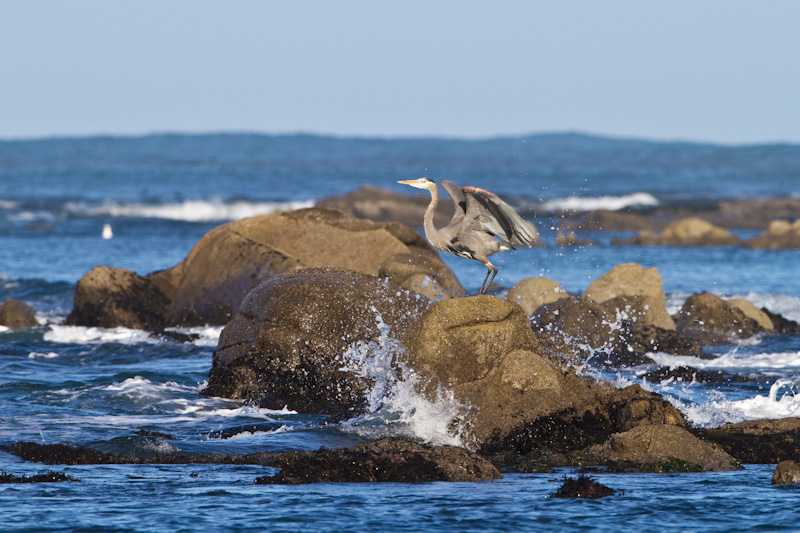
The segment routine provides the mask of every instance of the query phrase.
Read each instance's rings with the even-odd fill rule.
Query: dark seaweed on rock
[[[29,476],[25,475],[18,476],[2,471],[0,474],[0,484],[23,483],[59,482],[72,481],[81,481],[64,473],[49,471]]]
[[[595,499],[613,495],[616,491],[595,481],[589,477],[584,475],[580,475],[576,478],[568,478],[565,476],[562,486],[550,497],[559,498],[584,498]]]

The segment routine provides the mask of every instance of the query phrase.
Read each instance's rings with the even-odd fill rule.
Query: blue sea
[[[765,251],[734,247],[695,248],[614,246],[610,240],[628,233],[586,233],[598,246],[556,248],[557,209],[707,207],[721,200],[800,196],[800,145],[725,146],[559,134],[477,140],[340,138],[305,135],[276,136],[251,134],[175,135],[0,140],[0,301],[17,297],[35,308],[40,327],[19,330],[0,329],[0,447],[19,441],[80,444],[106,452],[145,454],[159,452],[241,453],[344,447],[381,435],[400,435],[435,444],[447,442],[447,406],[420,406],[418,397],[391,404],[398,412],[371,417],[370,423],[324,424],[324,417],[295,412],[290,405],[278,412],[202,395],[221,326],[179,330],[199,336],[191,344],[150,336],[144,331],[64,326],[77,280],[97,264],[122,267],[144,274],[178,264],[207,231],[228,221],[281,209],[308,207],[324,197],[346,193],[368,184],[407,194],[419,193],[395,182],[423,176],[494,190],[536,225],[548,246],[498,254],[491,259],[500,268],[498,296],[523,278],[546,275],[576,294],[618,263],[633,262],[659,269],[672,313],[694,292],[710,291],[726,298],[740,297],[800,322],[800,250]],[[475,483],[254,485],[254,478],[271,473],[266,467],[219,465],[44,465],[24,462],[0,450],[0,470],[18,475],[54,470],[78,478],[79,482],[0,485],[0,531],[617,531],[659,527],[697,531],[797,531],[800,488],[770,486],[773,465],[748,465],[736,472],[691,474],[592,474],[595,479],[619,492],[598,501],[550,499],[569,469],[552,474],[506,474],[498,481]],[[711,350],[715,360],[652,353],[653,365],[610,370],[587,363],[583,370],[620,386],[636,383],[666,396],[698,427],[715,427],[730,421],[800,416],[800,338],[783,335],[763,335]],[[659,365],[725,370],[753,378],[743,383],[648,382],[643,374]],[[472,294],[478,290],[486,270],[480,264],[447,255],[442,257]],[[735,230],[742,237],[755,236],[759,230]],[[141,436],[139,429],[175,437]],[[103,239],[106,224],[113,235]]]

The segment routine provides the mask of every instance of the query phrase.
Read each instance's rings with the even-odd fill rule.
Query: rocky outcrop
[[[576,478],[566,478],[557,491],[550,496],[554,498],[582,498],[595,499],[613,495],[616,491],[591,479],[587,476],[581,475]]]
[[[195,245],[185,260],[170,269],[153,273],[143,278],[129,271],[99,267],[79,280],[75,307],[69,319],[70,324],[108,327],[121,326],[155,329],[178,325],[224,324],[231,318],[248,292],[262,282],[282,273],[303,268],[332,266],[389,278],[401,287],[417,290],[431,298],[463,295],[467,293],[452,273],[422,237],[410,228],[394,222],[379,223],[353,218],[337,211],[318,209],[302,210],[248,218],[219,226],[208,233]]]
[[[776,467],[771,482],[774,485],[795,484],[800,483],[800,464],[794,460],[786,460],[780,462]]]
[[[711,246],[730,245],[737,246],[742,244],[741,240],[729,231],[700,218],[693,217],[676,221],[666,226],[660,234],[647,230],[640,231],[639,235],[623,242],[623,244],[638,245],[686,246]]]
[[[675,318],[677,331],[684,335],[691,337],[706,345],[725,343],[735,339],[741,339],[750,337],[764,330],[755,319],[748,316],[738,307],[727,302],[714,294],[706,292],[690,296],[684,303],[681,309]]]
[[[35,311],[28,305],[20,300],[13,298],[8,298],[0,307],[0,326],[4,326],[13,329],[36,327],[39,325],[35,315]]]
[[[792,417],[783,419],[757,420],[726,424],[718,428],[700,428],[693,430],[695,434],[704,439],[716,443],[723,449],[742,463],[763,464],[774,464],[784,460],[791,459],[796,460],[800,455],[800,418]]]
[[[756,321],[763,332],[771,333],[776,329],[770,317],[766,312],[759,308],[749,301],[745,299],[731,299],[726,302],[732,306],[737,308],[741,311],[748,317]]]
[[[383,439],[369,443],[359,443],[352,449],[322,449],[311,452],[291,452],[281,454],[267,464],[281,469],[276,475],[256,478],[256,484],[296,484],[322,482],[396,482],[400,483],[444,481],[470,482],[491,480],[501,478],[500,472],[487,460],[462,448],[450,446],[430,447],[399,439]]]
[[[222,331],[204,394],[247,400],[263,407],[280,409],[286,406],[304,413],[317,413],[348,417],[364,412],[372,383],[364,368],[370,357],[384,357],[391,360],[397,339],[401,339],[429,305],[429,301],[417,293],[399,287],[389,280],[344,269],[306,269],[290,272],[267,281],[248,294],[237,314]]]
[[[581,296],[601,304],[621,297],[614,307],[627,314],[625,306],[630,305],[631,314],[628,318],[636,323],[643,323],[674,331],[675,326],[666,309],[666,296],[664,292],[662,280],[656,268],[645,268],[635,263],[627,263],[614,266],[608,273],[601,276],[591,283]]]
[[[79,280],[75,290],[73,310],[66,320],[66,324],[105,328],[124,327],[156,331],[164,328],[166,324],[165,315],[168,303],[168,299],[157,285],[129,270],[104,266],[97,266]]]
[[[527,278],[517,283],[509,289],[505,299],[510,302],[519,304],[529,316],[542,305],[556,301],[562,298],[566,298],[570,296],[562,286],[556,281],[546,278],[537,278]]]
[[[335,209],[354,217],[380,222],[392,221],[401,223],[411,227],[421,227],[425,211],[430,201],[429,197],[421,195],[410,196],[369,185],[365,185],[344,195],[328,197],[317,202],[314,207],[328,209]],[[434,224],[438,227],[445,226],[450,220],[453,214],[452,206],[445,199],[441,206],[434,215]]]
[[[640,425],[628,431],[614,434],[604,444],[591,447],[587,452],[587,458],[603,463],[650,465],[679,461],[685,464],[687,470],[718,471],[733,470],[739,468],[738,462],[724,451],[710,443],[701,441],[685,429],[674,425]]]
[[[768,228],[763,234],[748,241],[747,246],[751,248],[772,249],[800,249],[800,217],[792,223],[785,220],[774,220],[769,224]]]

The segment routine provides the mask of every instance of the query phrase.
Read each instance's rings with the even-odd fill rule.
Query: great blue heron
[[[434,181],[424,177],[414,180],[402,180],[397,183],[428,190],[431,195],[431,201],[425,213],[423,225],[426,237],[434,248],[462,257],[478,260],[484,264],[488,270],[478,294],[484,294],[498,272],[498,268],[489,262],[488,257],[498,251],[515,250],[512,241],[527,245],[533,244],[537,237],[534,228],[524,220],[507,204],[495,194],[476,187],[469,186],[461,187],[450,181],[442,180],[441,184],[455,204],[455,213],[446,227],[438,230],[433,223],[433,215],[439,201],[439,189]]]

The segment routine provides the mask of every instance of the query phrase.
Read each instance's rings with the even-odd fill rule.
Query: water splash
[[[344,355],[342,370],[354,372],[372,384],[367,397],[367,413],[342,423],[342,429],[370,439],[395,436],[416,440],[435,445],[451,445],[468,447],[463,420],[472,408],[457,401],[452,392],[440,384],[430,387],[419,374],[403,362],[404,346],[391,335],[390,326],[384,322],[381,315],[375,307],[370,307],[376,316],[376,323],[380,333],[377,338],[368,342],[360,341],[352,345]],[[420,392],[424,388],[433,392],[431,400]]]

